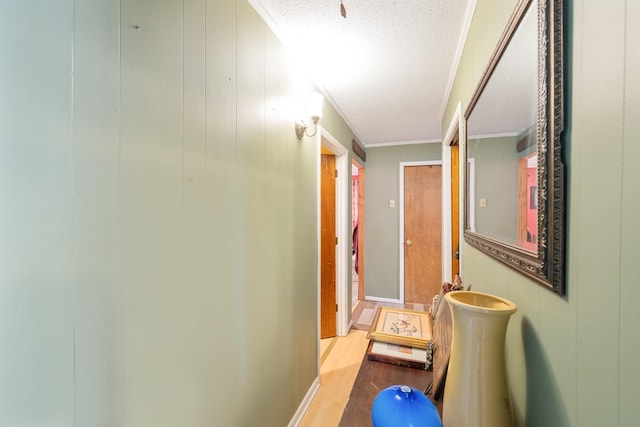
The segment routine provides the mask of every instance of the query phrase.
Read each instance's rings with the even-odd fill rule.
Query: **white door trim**
[[[476,233],[475,222],[475,158],[468,158],[468,165],[469,177],[468,175],[469,183],[469,195],[468,199],[469,203],[469,231]]]
[[[338,175],[336,179],[336,232],[338,240],[336,247],[336,301],[338,308],[336,315],[336,334],[340,336],[347,336],[350,327],[349,320],[350,305],[348,301],[349,284],[348,275],[351,266],[346,261],[350,258],[348,254],[350,235],[347,231],[348,215],[347,209],[349,209],[347,189],[350,189],[351,170],[348,163],[348,151],[340,142],[322,127],[318,126],[317,144],[318,148],[318,159],[320,159],[321,146],[332,152],[335,156]],[[320,280],[318,280],[318,329],[320,326]],[[320,219],[320,188],[318,188],[318,219]],[[320,220],[318,220],[318,236],[320,236]],[[320,257],[318,257],[318,269],[320,272]],[[318,186],[320,186],[320,176],[318,176]]]
[[[459,144],[459,165],[464,165],[463,148],[463,133],[464,121],[463,116],[462,103],[459,102],[454,113],[448,129],[443,140],[442,150],[443,168],[442,193],[443,212],[442,217],[443,224],[442,255],[442,281],[451,283],[453,282],[451,257],[452,249],[452,242],[450,237],[452,233],[451,213],[451,180],[447,178],[451,176],[451,146],[457,133]],[[460,198],[458,202],[460,207],[459,211],[460,217],[460,224],[459,233],[460,243],[463,239],[464,216],[463,205],[463,189],[464,185],[460,185],[459,194]],[[464,183],[464,175],[463,168],[459,166],[459,184]],[[462,245],[459,246],[459,253],[460,271],[462,271]]]
[[[404,162],[400,162],[399,173],[399,238],[399,303],[403,304],[405,303],[404,296],[404,244],[405,240],[404,229],[404,168],[410,166],[442,165],[444,163],[440,160],[435,161],[424,161]]]

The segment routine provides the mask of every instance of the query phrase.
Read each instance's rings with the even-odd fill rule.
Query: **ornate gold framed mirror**
[[[465,241],[485,253],[561,295],[565,294],[565,210],[564,167],[561,156],[561,135],[564,127],[562,0],[520,0],[503,33],[465,113],[466,129],[464,152],[467,163],[465,186]]]

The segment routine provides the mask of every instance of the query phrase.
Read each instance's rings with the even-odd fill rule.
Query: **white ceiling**
[[[340,13],[340,0],[249,0],[253,6],[287,47],[294,52],[297,59],[309,67],[308,73],[327,99],[346,120],[362,144],[369,146],[391,144],[441,141],[442,136],[442,117],[472,15],[476,0],[343,0],[347,15],[344,19]]]

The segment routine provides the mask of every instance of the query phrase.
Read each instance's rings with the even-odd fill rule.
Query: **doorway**
[[[461,215],[464,197],[463,186],[465,170],[459,166],[464,163],[465,154],[464,147],[461,143],[464,139],[464,125],[462,103],[458,103],[450,124],[443,140],[442,154],[443,162],[443,175],[450,178],[443,180],[443,258],[443,274],[442,281],[452,283],[455,275],[461,273],[463,260],[463,249],[461,239],[463,232],[463,223]]]
[[[364,193],[365,171],[363,166],[355,160],[352,160],[352,282],[351,305],[353,309],[356,306],[357,302],[365,300],[364,293],[365,280],[364,273],[364,235],[365,231],[364,226]]]
[[[400,288],[401,302],[427,305],[432,302],[433,296],[439,294],[442,280],[442,161],[428,161],[426,162],[408,162],[400,164],[400,223],[400,234],[401,238],[400,253]]]
[[[451,145],[451,157],[450,155],[451,171],[450,177],[451,185],[451,249],[449,253],[444,255],[451,259],[451,268],[450,272],[452,279],[460,274],[459,262],[460,228],[459,186],[459,140],[456,136]]]
[[[322,146],[320,164],[321,189],[320,218],[320,278],[321,282],[320,289],[320,305],[321,309],[320,324],[320,339],[334,337],[336,334],[336,315],[337,311],[336,294],[336,247],[337,243],[336,224],[336,202],[335,195],[336,187],[335,183],[336,177],[335,156]]]
[[[538,230],[538,222],[537,189],[538,171],[537,152],[520,158],[518,164],[518,236],[517,245],[525,249],[533,252],[537,252]]]
[[[318,263],[318,332],[319,336],[344,336],[348,334],[350,309],[349,302],[348,275],[351,269],[349,264],[350,254],[350,229],[348,223],[348,198],[349,182],[351,174],[348,165],[348,152],[336,139],[319,125],[317,138],[319,166],[318,173],[318,219],[319,252]],[[334,181],[332,185],[334,190],[334,229],[333,236],[322,237],[321,219],[322,215],[322,203],[321,172],[323,155],[331,155],[334,160]],[[324,281],[322,277],[323,265],[320,255],[325,244],[332,245],[335,250],[335,266],[333,276],[334,289],[327,292],[333,292],[334,299],[326,299],[324,305],[322,294],[328,291],[323,289]],[[328,331],[322,331],[322,325],[331,322],[330,318],[335,321]]]

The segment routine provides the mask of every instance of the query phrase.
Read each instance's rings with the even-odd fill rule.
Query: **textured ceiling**
[[[340,15],[340,0],[251,0],[252,4],[288,48],[299,53],[296,57],[308,67],[308,73],[328,99],[343,116],[364,145],[436,141],[442,138],[441,120],[476,0],[343,0],[347,13],[346,19]]]

